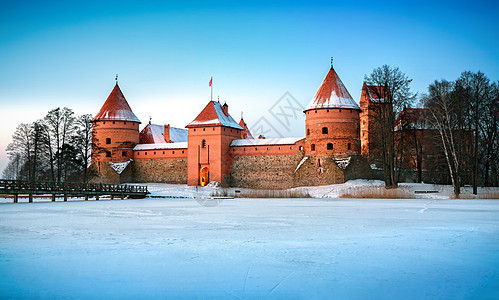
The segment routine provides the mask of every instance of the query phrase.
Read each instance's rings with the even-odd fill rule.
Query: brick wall
[[[300,186],[311,186],[331,184],[344,182],[343,170],[339,169],[332,159],[332,156],[318,156],[310,157],[297,169],[298,166],[303,158],[303,151],[301,151],[295,155],[263,156],[252,156],[236,157],[232,169],[230,180],[232,186],[263,189],[285,189]]]
[[[308,158],[295,173],[295,186],[314,186],[336,184],[344,182],[344,176],[343,171],[336,164],[332,155],[322,155],[318,156],[308,156]]]
[[[177,159],[148,159],[134,160],[132,164],[135,182],[153,182],[170,183],[187,184],[187,158],[179,158]]]

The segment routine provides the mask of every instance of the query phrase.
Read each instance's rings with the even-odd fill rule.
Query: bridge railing
[[[74,193],[83,192],[83,193],[88,192],[104,193],[108,192],[117,193],[143,193],[147,194],[148,190],[147,186],[125,185],[102,184],[88,183],[56,182],[45,181],[43,182],[34,182],[15,180],[6,180],[0,179],[0,193],[10,191],[42,192],[45,191],[48,193],[58,192],[65,193],[76,192]]]

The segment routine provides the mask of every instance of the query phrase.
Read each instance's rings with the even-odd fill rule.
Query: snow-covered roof
[[[130,164],[131,160],[128,161],[119,163],[116,163],[108,162],[109,166],[113,169],[119,174],[121,174],[126,168],[129,164]]]
[[[368,85],[364,82],[363,93],[367,92],[368,98],[369,96],[370,101],[377,102],[385,102],[386,100],[385,98],[389,97],[389,91],[385,86]]]
[[[335,71],[333,67],[331,68],[311,101],[306,107],[304,111],[315,109],[326,108],[336,108],[355,109],[360,110],[360,108],[354,100],[348,91]]]
[[[186,129],[174,127],[169,126],[169,137],[172,142],[176,143],[183,142],[187,142],[188,138],[188,130]]]
[[[220,103],[216,101],[210,101],[197,117],[185,127],[190,127],[213,126],[224,126],[242,130],[244,129],[238,124],[234,120],[229,114],[226,116]]]
[[[118,85],[116,84],[112,91],[108,97],[104,104],[93,120],[94,121],[103,121],[108,120],[115,121],[129,121],[136,122],[140,123],[140,120],[135,116]]]
[[[259,139],[245,139],[233,140],[230,145],[231,146],[254,146],[275,145],[292,145],[305,138],[301,137],[292,137],[290,138],[281,138]]]
[[[134,147],[133,151],[142,150],[149,150],[170,149],[187,149],[187,142],[178,142],[176,143],[166,143],[146,144],[138,144]]]
[[[165,133],[165,125],[148,124],[140,133],[140,143],[144,144],[165,143],[164,133]],[[176,143],[181,142],[187,142],[188,130],[181,128],[179,128],[168,126],[169,130],[169,138],[172,142]]]

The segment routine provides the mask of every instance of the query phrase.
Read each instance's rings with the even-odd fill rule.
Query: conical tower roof
[[[107,120],[114,121],[129,121],[136,122],[140,123],[140,120],[135,116],[118,85],[117,83],[114,88],[110,94],[102,107],[98,113],[94,118],[93,121],[103,121]]]
[[[306,107],[304,111],[315,109],[326,108],[338,108],[355,109],[360,110],[360,108],[354,100],[346,88],[336,72],[332,66],[310,103]]]

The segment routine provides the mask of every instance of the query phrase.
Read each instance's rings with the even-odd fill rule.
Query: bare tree
[[[87,169],[90,163],[91,158],[92,144],[92,115],[88,114],[77,117],[75,122],[76,126],[73,138],[73,143],[77,156],[77,160],[80,164],[83,174],[83,182],[87,184]]]
[[[462,170],[462,145],[458,144],[458,139],[455,135],[459,132],[459,126],[463,124],[460,111],[462,107],[459,100],[454,91],[455,83],[444,80],[440,81],[436,81],[429,86],[429,94],[424,98],[425,105],[429,110],[431,117],[428,121],[438,130],[441,140],[455,195],[459,197],[460,193]]]
[[[14,140],[9,144],[7,148],[7,152],[10,157],[19,159],[23,162],[20,166],[21,170],[19,173],[21,179],[23,179],[31,181],[33,178],[32,169],[33,165],[32,160],[33,145],[32,138],[33,131],[31,125],[26,123],[22,123],[17,126],[12,138]]]
[[[75,120],[73,111],[66,107],[62,109],[58,108],[54,109],[48,112],[44,119],[47,126],[47,139],[48,137],[47,143],[51,150],[53,157],[50,159],[56,164],[51,166],[52,170],[56,169],[56,178],[58,182],[67,177],[67,165],[64,160],[68,156],[63,152],[68,149],[65,145],[69,142],[69,139],[74,130],[73,124]]]
[[[380,149],[381,158],[384,174],[385,186],[389,188],[398,186],[398,175],[403,148],[401,141],[396,141],[396,136],[394,133],[394,128],[395,120],[404,107],[410,107],[416,96],[410,90],[410,83],[413,81],[397,68],[393,68],[387,65],[374,69],[369,76],[365,75],[364,80],[368,86],[370,95],[375,94],[374,98],[378,99],[378,103],[372,106],[371,115],[375,122],[376,148]]]

